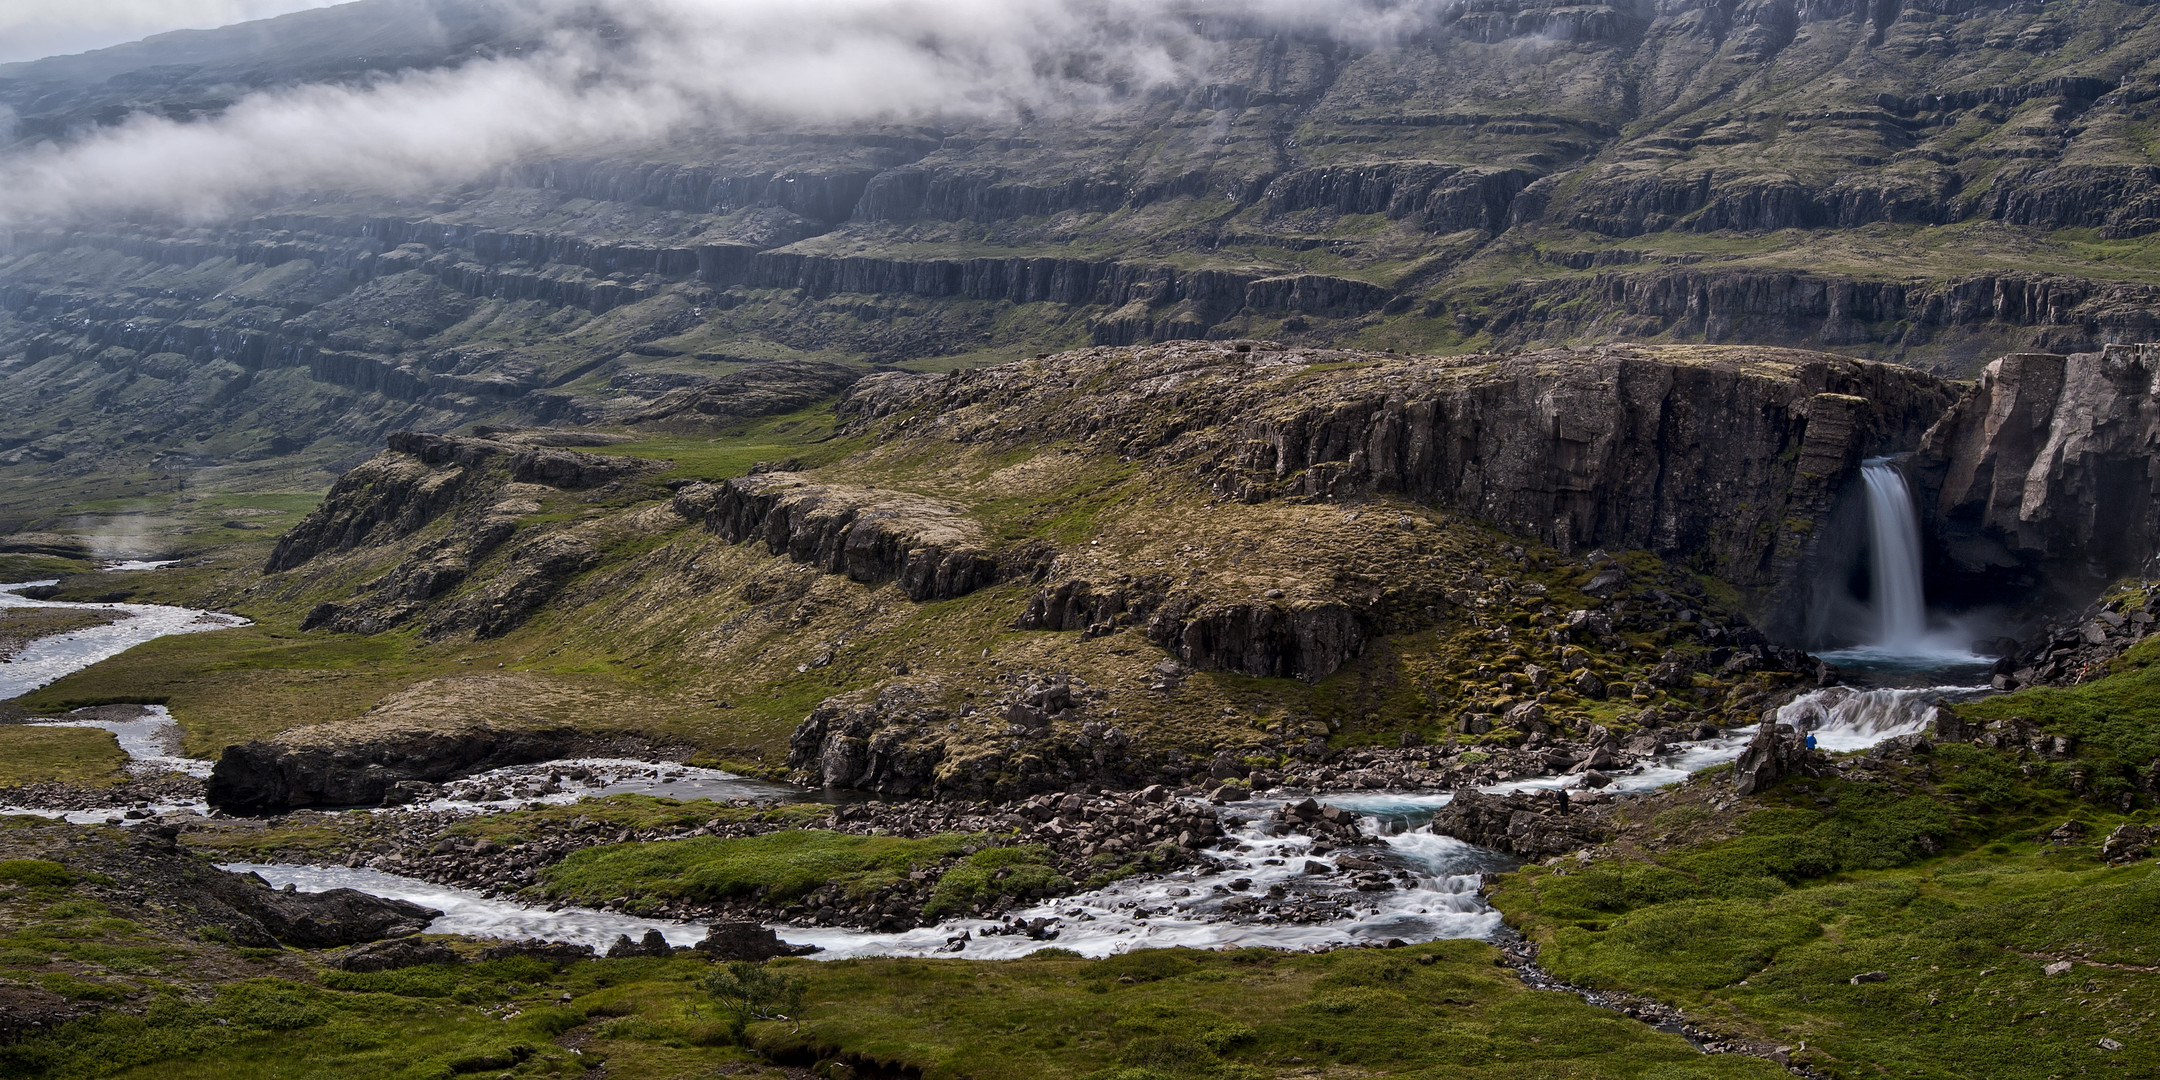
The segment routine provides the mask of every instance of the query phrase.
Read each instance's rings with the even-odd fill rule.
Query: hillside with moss
[[[524,164],[480,184],[395,198],[315,191],[268,199],[221,223],[109,220],[80,227],[21,227],[0,240],[0,473],[11,480],[0,523],[17,528],[208,473],[255,490],[313,491],[395,430],[622,419],[666,395],[784,359],[942,370],[1089,345],[1256,337],[1317,346],[1464,353],[1622,339],[1818,346],[1958,375],[2015,348],[2066,352],[2152,337],[2159,282],[2152,8],[2095,0],[2044,5],[1904,6],[1507,5],[1427,12],[1402,36],[1375,41],[1199,16],[1209,59],[1190,84],[1024,121],[759,130]],[[437,15],[440,39],[395,41],[397,20],[364,4],[191,38],[0,68],[17,154],[135,113],[214,117],[244,91],[350,79],[520,48],[525,39],[476,10]],[[369,40],[372,61],[336,47]]]

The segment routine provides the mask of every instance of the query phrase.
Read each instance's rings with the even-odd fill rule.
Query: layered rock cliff
[[[1817,527],[1855,475],[1860,458],[1910,447],[1953,400],[1950,386],[1910,369],[1790,351],[1629,346],[1441,359],[1321,352],[1244,341],[1233,346],[1174,345],[1142,350],[1093,350],[948,376],[878,375],[859,383],[839,406],[844,419],[888,442],[1007,446],[1024,441],[1061,440],[1194,477],[1222,497],[1250,504],[1279,499],[1326,503],[1394,493],[1533,535],[1564,552],[1602,547],[1642,549],[1691,562],[1765,596],[1774,627],[1794,622]],[[1242,651],[1208,644],[1225,639],[1297,641],[1300,646],[1261,653],[1338,656],[1355,645],[1354,618],[1322,612],[1215,612],[1197,622],[1186,616],[1199,605],[1137,600],[1130,585],[1071,578],[1043,596],[1030,616],[1041,626],[1084,626],[1125,608],[1160,613],[1178,625],[1160,633],[1204,656]],[[1254,660],[1229,669],[1274,673],[1281,665]]]
[[[1510,1],[1412,12],[1402,37],[1344,38],[1332,29],[1209,18],[1204,69],[1149,96],[1104,87],[1101,107],[1028,120],[684,134],[667,145],[523,162],[475,184],[407,200],[307,192],[223,222],[26,226],[0,238],[0,469],[25,478],[107,468],[192,468],[304,453],[309,464],[339,463],[397,429],[631,418],[685,429],[727,422],[696,403],[700,389],[772,358],[964,364],[1090,344],[1263,337],[1319,346],[1380,343],[1420,351],[1494,350],[1621,338],[1824,346],[1965,375],[2004,350],[2080,351],[2154,337],[2155,286],[2075,233],[2120,243],[2160,229],[2160,167],[2145,136],[2160,89],[2153,7],[2083,7],[2058,12],[1994,3],[1894,11],[1855,4],[1623,4],[1578,8]],[[0,94],[22,139],[60,138],[142,110],[199,117],[228,105],[204,88],[270,87],[524,44],[517,34],[466,13],[451,39],[388,45],[360,60],[330,46],[345,35],[294,29],[368,22],[365,5],[282,25],[207,34],[174,60],[170,42],[0,70]]]
[[[2082,601],[2111,579],[2147,571],[2160,549],[2160,359],[2160,346],[2139,344],[2074,355],[2012,354],[1990,363],[1975,386],[1931,430],[1909,466],[1931,525],[1936,576],[1952,593],[1979,594],[2008,582],[2036,599]]]

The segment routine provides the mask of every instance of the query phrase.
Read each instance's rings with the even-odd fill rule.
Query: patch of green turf
[[[608,845],[578,850],[541,874],[547,896],[590,903],[615,898],[717,900],[760,892],[769,901],[786,901],[829,883],[841,883],[851,897],[869,896],[912,871],[958,854],[970,839],[956,834],[913,839],[797,829],[738,839],[703,837],[674,841]]]
[[[89,786],[111,785],[126,780],[127,756],[112,733],[98,729],[0,725],[0,787],[56,781]]]

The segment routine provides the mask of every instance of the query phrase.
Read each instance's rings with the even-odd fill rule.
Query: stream
[[[1499,914],[1478,895],[1485,874],[1510,870],[1519,860],[1429,831],[1428,822],[1453,796],[1445,791],[1343,792],[1319,796],[1324,802],[1360,813],[1360,826],[1375,844],[1314,856],[1307,835],[1270,835],[1269,813],[1304,793],[1277,791],[1216,809],[1226,835],[1211,853],[1223,868],[1192,868],[1165,875],[1126,879],[1103,888],[1039,902],[1002,920],[956,919],[899,933],[770,924],[788,942],[819,946],[816,958],[959,955],[977,959],[1011,958],[1051,945],[1096,958],[1138,948],[1255,946],[1302,950],[1399,940],[1411,943],[1453,938],[1491,938],[1502,928]],[[428,904],[447,912],[429,931],[581,942],[657,928],[674,943],[700,936],[704,925],[520,904],[369,869],[272,864],[233,864],[274,884],[311,891],[342,887]],[[1893,737],[1923,732],[1932,721],[1933,702],[1985,693],[1981,688],[1877,689],[1831,688],[1809,693],[1780,709],[1777,720],[1809,730],[1827,751],[1861,750]],[[1602,791],[1626,799],[1739,757],[1756,729],[1749,727],[1674,746],[1669,753],[1614,777]],[[1392,888],[1361,890],[1339,873],[1308,874],[1308,860],[1337,871],[1345,858],[1371,864],[1391,877]],[[1518,780],[1481,789],[1493,792],[1579,786],[1580,775]],[[1251,898],[1271,896],[1294,903],[1300,919],[1251,912]]]
[[[0,608],[48,608],[122,612],[127,616],[108,624],[37,639],[0,667],[0,700],[12,699],[43,687],[67,675],[159,637],[245,626],[250,621],[239,616],[171,606],[121,603],[76,603],[36,600],[21,595],[21,590],[54,581],[0,584]]]
[[[1372,844],[1313,856],[1307,835],[1275,835],[1268,814],[1305,793],[1278,791],[1216,809],[1225,835],[1212,853],[1219,867],[1197,867],[1040,902],[1002,920],[958,919],[899,933],[773,925],[791,943],[819,946],[818,957],[963,955],[985,959],[1021,956],[1050,944],[1095,957],[1141,948],[1254,946],[1312,949],[1364,943],[1494,937],[1501,918],[1478,894],[1485,874],[1510,870],[1517,860],[1431,831],[1427,823],[1453,796],[1447,791],[1346,792],[1323,795],[1325,802],[1356,812]],[[673,944],[692,944],[705,933],[701,923],[646,919],[573,907],[529,905],[371,869],[277,864],[231,864],[227,869],[256,873],[272,884],[312,891],[343,887],[442,909],[430,932],[504,938],[535,938],[605,946],[617,936],[656,928]],[[799,801],[815,797],[802,789],[687,765],[589,757],[501,768],[447,784],[438,798],[412,806],[359,811],[394,814],[410,808],[485,813],[624,792],[689,799]],[[19,695],[154,637],[246,625],[240,617],[157,605],[79,605],[30,600],[13,585],[0,586],[0,606],[93,607],[129,613],[114,624],[37,640],[12,664],[0,666],[0,698]],[[1775,719],[1811,733],[1825,751],[1853,751],[1929,727],[1935,701],[1967,699],[1987,690],[1961,686],[1862,688],[1839,686],[1807,693],[1779,709]],[[211,763],[180,756],[177,725],[164,707],[150,706],[131,719],[61,719],[42,723],[112,731],[138,772],[207,775]],[[1756,729],[1750,726],[1674,746],[1666,754],[1611,776],[1605,796],[1630,798],[1739,757]],[[63,812],[1,809],[92,822],[206,809],[198,802]],[[1486,787],[1487,792],[1580,787],[1583,776],[1534,777]],[[1336,870],[1363,871],[1364,887]],[[1281,911],[1260,910],[1263,896]]]

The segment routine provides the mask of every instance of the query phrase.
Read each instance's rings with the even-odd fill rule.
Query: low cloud
[[[545,47],[528,57],[476,60],[454,69],[391,75],[365,86],[305,86],[245,97],[217,117],[184,124],[144,115],[60,145],[46,144],[0,157],[0,226],[145,212],[208,220],[259,197],[318,190],[412,192],[486,177],[504,166],[539,157],[655,145],[691,129],[724,131],[771,123],[995,122],[1084,110],[1200,79],[1218,48],[1201,28],[1203,18],[1238,18],[1372,45],[1424,27],[1435,4],[1413,0],[1231,0],[1173,5],[1162,0],[607,0],[562,10]],[[579,30],[602,21],[615,29],[606,35]]]

